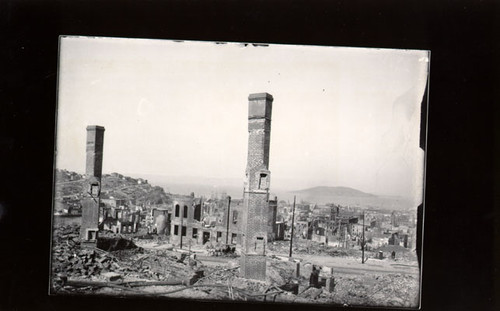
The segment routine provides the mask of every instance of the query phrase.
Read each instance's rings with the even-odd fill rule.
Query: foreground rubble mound
[[[393,307],[414,307],[418,306],[418,296],[419,291],[418,280],[415,276],[410,275],[389,274],[385,275],[369,275],[357,278],[349,277],[340,277],[336,279],[337,284],[335,293],[328,297],[342,304],[353,305],[371,305]]]
[[[96,244],[114,251],[104,251],[98,248],[86,248],[81,245],[78,235],[79,226],[64,226],[56,229],[54,236],[52,268],[53,275],[56,279],[61,277],[66,278],[93,279],[102,279],[102,275],[109,272],[115,272],[127,277],[142,278],[160,280],[172,277],[181,278],[190,276],[191,269],[186,270],[186,265],[193,268],[198,264],[194,261],[185,258],[181,259],[174,254],[169,254],[165,251],[146,251],[136,246],[132,241],[117,237],[105,237],[102,242]],[[54,287],[55,292],[62,288],[56,283]]]
[[[97,274],[103,271],[108,272],[114,271],[119,269],[118,260],[112,255],[98,249],[89,249],[81,248],[81,244],[79,240],[79,226],[73,225],[58,227],[54,232],[54,236],[52,258],[52,269],[54,273],[64,274],[68,277],[73,276],[89,276]]]
[[[238,259],[220,257],[211,264],[203,265],[204,255],[200,262],[193,253],[185,251],[176,251],[172,248],[160,249],[145,249],[138,247],[130,240],[118,235],[103,235],[99,247],[107,249],[87,248],[80,243],[78,225],[69,225],[54,228],[52,260],[52,293],[64,294],[72,293],[110,295],[132,295],[194,299],[256,301],[295,303],[314,303],[336,305],[359,305],[413,307],[417,306],[418,298],[418,276],[399,274],[376,274],[376,272],[357,275],[348,275],[337,272],[333,274],[334,286],[327,290],[324,284],[317,288],[309,286],[309,264],[301,263],[300,274],[296,270],[297,262],[285,260],[270,256],[267,262],[267,278],[265,282],[250,280],[239,277]]]

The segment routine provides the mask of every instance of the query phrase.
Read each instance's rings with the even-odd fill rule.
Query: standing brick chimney
[[[269,164],[270,135],[271,125],[271,117],[273,97],[267,93],[260,93],[256,94],[250,94],[248,98],[249,102],[248,128],[249,134],[247,163],[244,190],[244,211],[242,217],[242,251],[240,267],[241,276],[245,278],[265,281],[266,277],[266,258],[265,254],[267,245],[268,233],[269,198],[270,177]]]
[[[80,238],[82,239],[83,245],[95,246],[98,235],[99,213],[101,182],[102,170],[103,154],[104,126],[87,126],[86,157],[86,171],[87,183],[84,189],[84,196],[82,202],[82,216],[80,232]]]

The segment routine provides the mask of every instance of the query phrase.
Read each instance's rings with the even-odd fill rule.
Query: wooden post
[[[231,200],[231,196],[228,196],[228,201],[227,218],[227,222],[226,239],[226,247],[228,244],[229,231],[229,227],[230,221],[229,223],[230,213],[230,208]]]
[[[292,215],[292,228],[291,232],[290,245],[289,256],[291,259],[292,255],[292,247],[293,243],[294,229],[294,218],[295,210],[296,196],[294,196],[293,210]]]
[[[365,214],[363,210],[363,215],[362,232],[362,245],[361,243],[362,249],[362,264],[364,264],[364,253],[365,237],[365,232],[364,234],[365,228]]]

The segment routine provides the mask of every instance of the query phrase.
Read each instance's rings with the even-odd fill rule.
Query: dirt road
[[[384,259],[382,260],[370,258],[363,265],[361,262],[361,258],[343,257],[337,257],[313,255],[298,254],[293,258],[301,259],[303,263],[310,263],[316,265],[331,267],[334,271],[350,274],[383,273],[394,273],[418,275],[419,271],[417,263],[407,262],[400,262],[389,259]]]
[[[332,268],[335,273],[341,273],[351,275],[359,275],[375,273],[388,274],[406,274],[418,276],[419,271],[417,262],[400,260],[394,260],[387,258],[382,260],[378,259],[370,258],[362,265],[361,258],[329,256],[325,255],[295,254],[292,258],[301,260],[303,264],[309,263],[320,266],[324,266]],[[239,260],[234,258],[205,256],[207,255],[205,250],[192,248],[191,251],[197,253],[198,259],[207,264],[229,264],[231,261],[236,262]],[[140,243],[139,246],[146,248],[157,249],[172,249],[172,246],[168,244],[159,245],[153,242],[148,243]],[[268,256],[274,255],[286,261],[289,257],[279,252],[269,252]]]

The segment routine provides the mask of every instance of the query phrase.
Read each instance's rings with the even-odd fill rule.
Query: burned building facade
[[[171,232],[170,242],[174,244],[178,245],[182,248],[183,244],[187,245],[192,242],[193,233],[197,236],[197,230],[194,225],[194,221],[198,221],[200,220],[199,216],[195,218],[195,210],[197,207],[194,203],[194,197],[187,197],[181,200],[177,200],[173,202],[173,207],[171,219],[171,223],[170,234]]]
[[[114,233],[137,233],[140,223],[140,211],[135,211],[129,208],[125,208],[103,207],[103,217],[104,219],[101,226],[103,230],[111,231]]]
[[[192,245],[203,245],[207,243],[218,244],[239,244],[240,228],[239,229],[240,218],[242,214],[242,206],[237,199],[230,206],[228,200],[223,204],[219,210],[215,207],[216,203],[209,201],[203,201],[203,198],[197,198],[185,196],[183,197],[179,196],[179,198],[173,202],[172,211],[169,217],[170,221],[170,242],[181,247]]]

